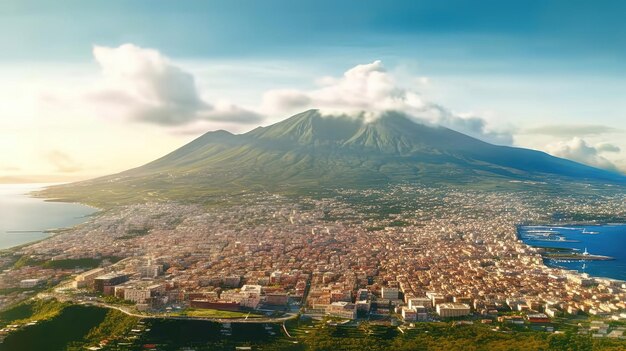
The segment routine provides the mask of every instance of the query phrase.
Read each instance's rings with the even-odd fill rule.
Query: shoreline
[[[41,200],[43,202],[54,202],[59,203],[80,205],[95,210],[91,213],[76,217],[73,218],[77,219],[84,219],[80,222],[73,225],[60,227],[53,227],[40,230],[8,230],[3,234],[14,234],[41,233],[47,236],[20,244],[4,248],[0,248],[0,255],[12,253],[30,245],[36,244],[54,237],[67,231],[71,230],[88,223],[91,218],[104,212],[106,210],[91,205],[78,202],[64,201],[53,201],[56,199],[52,199],[36,196],[36,192],[40,191],[50,186],[58,185],[63,183],[21,183],[17,184],[1,184],[7,186],[15,185],[18,186],[30,186],[38,190],[30,190],[25,188],[26,192],[20,192],[18,195],[28,198]]]
[[[556,263],[590,262],[609,261],[616,260],[616,258],[603,255],[596,255],[592,254],[586,255],[577,252],[578,249],[562,247],[553,247],[538,245],[532,245],[522,238],[520,231],[523,227],[555,228],[560,229],[579,229],[583,227],[599,226],[600,227],[604,226],[617,227],[622,226],[626,227],[626,223],[620,223],[612,221],[608,222],[583,221],[583,222],[554,223],[544,224],[525,223],[516,225],[516,235],[517,239],[529,247],[535,249],[541,250],[540,254],[546,267],[562,269],[563,270],[574,271],[578,274],[585,274],[595,279],[607,279],[621,281],[626,281],[626,279],[622,279],[604,276],[590,274],[574,268],[567,268],[559,265]],[[569,241],[547,240],[540,241],[540,243],[550,242],[561,243],[566,243]],[[546,263],[551,261],[551,264]]]

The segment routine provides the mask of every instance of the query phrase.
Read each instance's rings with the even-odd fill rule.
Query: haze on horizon
[[[15,34],[0,36],[0,97],[0,182],[39,182],[79,180],[129,169],[158,158],[207,131],[224,129],[237,133],[270,124],[312,107],[344,113],[402,111],[424,122],[439,124],[492,143],[544,150],[556,156],[615,171],[626,171],[626,139],[623,124],[626,107],[626,26],[621,17],[626,7],[622,1],[607,1],[597,4],[578,1],[469,2],[399,1],[392,6],[372,1],[355,3],[323,1],[313,3],[237,1],[191,1],[183,4],[161,1],[84,2],[80,1],[42,2],[9,0],[0,4],[0,31]]]

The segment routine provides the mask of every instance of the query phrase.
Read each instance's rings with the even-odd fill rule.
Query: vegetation
[[[135,304],[131,301],[126,300],[112,295],[107,295],[102,298],[103,302],[114,305],[116,304],[119,305],[133,305]]]
[[[59,315],[69,304],[61,302],[55,299],[48,300],[33,300],[21,303],[1,312],[0,313],[0,323],[5,325],[10,324],[23,324],[34,321],[38,321],[49,320]]]
[[[113,340],[124,337],[138,322],[138,318],[126,315],[121,311],[92,307],[77,306],[51,299],[52,300],[39,300],[22,303],[0,313],[0,323],[4,325],[11,324],[24,325],[30,322],[36,322],[36,324],[25,326],[9,334],[0,346],[0,350],[84,350],[85,346],[97,344],[104,340]]]
[[[626,345],[624,341],[607,339],[595,340],[590,337],[568,333],[564,334],[553,334],[535,331],[517,332],[513,333],[494,331],[484,325],[456,326],[440,323],[418,323],[416,328],[407,330],[404,334],[397,331],[390,333],[392,329],[385,327],[386,333],[359,332],[359,329],[336,326],[327,326],[319,327],[304,337],[305,350],[402,350],[439,350],[446,351],[487,350],[491,351],[506,350],[561,350],[565,351],[586,350],[623,350]],[[372,328],[368,326],[367,330]]]
[[[97,326],[90,330],[85,339],[89,342],[98,342],[104,339],[112,339],[119,338],[123,336],[136,325],[139,320],[137,317],[130,316],[120,311],[112,309],[108,311],[104,320]]]
[[[55,300],[24,303],[0,313],[0,319],[4,322],[18,320],[39,320],[38,324],[22,328],[10,334],[0,346],[0,350],[57,350],[76,351],[108,342],[111,347],[104,349],[135,350],[146,344],[158,344],[160,350],[177,350],[188,347],[198,350],[232,350],[236,346],[252,346],[256,349],[317,351],[326,350],[387,350],[480,351],[519,350],[592,351],[599,350],[616,351],[625,349],[626,341],[615,339],[593,339],[587,335],[577,335],[574,330],[559,334],[528,330],[513,332],[505,326],[499,331],[488,325],[455,325],[451,323],[416,323],[414,328],[403,328],[404,333],[395,327],[368,322],[357,326],[333,325],[302,320],[290,321],[286,323],[292,338],[285,336],[280,325],[233,323],[228,326],[212,322],[187,320],[151,319],[140,320],[116,310],[63,304]],[[128,346],[119,346],[118,341],[124,341]],[[137,327],[144,332],[131,332]],[[230,332],[224,333],[225,328]]]

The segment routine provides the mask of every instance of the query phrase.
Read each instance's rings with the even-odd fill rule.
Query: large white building
[[[441,303],[436,306],[436,311],[438,315],[445,318],[454,317],[458,317],[465,316],[470,314],[470,306],[466,304],[460,303]]]

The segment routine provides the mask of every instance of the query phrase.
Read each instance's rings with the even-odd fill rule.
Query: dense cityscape
[[[545,266],[542,249],[529,246],[517,238],[517,225],[532,223],[553,223],[556,213],[568,220],[584,212],[588,222],[626,217],[625,196],[610,194],[585,197],[555,196],[546,204],[542,196],[526,192],[479,192],[398,185],[384,190],[338,191],[334,196],[293,198],[265,193],[242,195],[238,202],[219,208],[173,203],[153,203],[115,208],[100,212],[83,225],[60,232],[46,240],[22,247],[2,257],[5,269],[0,276],[0,289],[13,292],[2,296],[3,307],[33,296],[114,307],[136,316],[220,320],[225,317],[244,322],[279,322],[300,316],[338,320],[369,320],[410,328],[415,322],[440,321],[452,318],[485,323],[536,324],[548,332],[559,333],[559,325],[551,323],[554,319],[590,315],[594,322],[579,324],[579,333],[608,338],[624,338],[624,327],[610,328],[608,322],[626,319],[626,282]],[[79,265],[87,260],[94,264],[92,270]],[[40,262],[58,262],[57,266]]]

